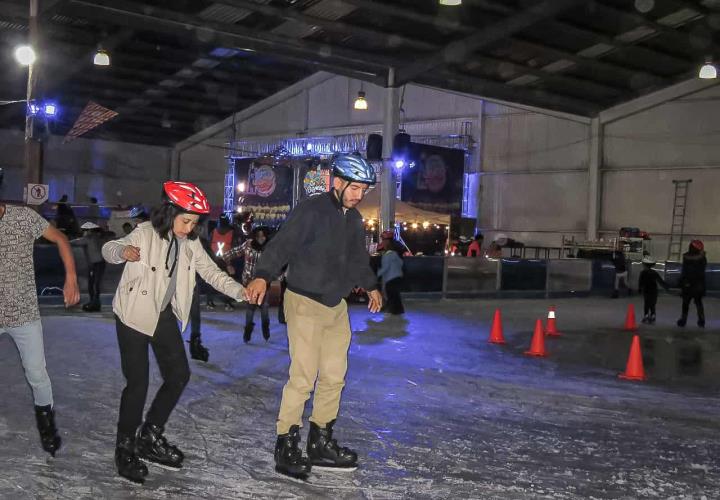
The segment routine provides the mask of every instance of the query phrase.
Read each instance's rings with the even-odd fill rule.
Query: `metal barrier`
[[[610,293],[614,286],[615,271],[611,262],[603,260],[569,259],[531,260],[513,259],[493,259],[466,257],[421,256],[404,258],[404,275],[402,291],[408,293],[442,293],[446,296],[481,295],[501,295],[505,292],[527,292],[535,296],[539,292],[547,294],[580,293]],[[45,288],[62,287],[64,283],[64,270],[56,245],[38,244],[34,250],[37,289],[39,294]],[[679,288],[681,264],[675,262],[657,263],[655,268],[671,288]],[[81,293],[87,293],[87,266],[84,251],[79,247],[73,247]],[[107,265],[102,288],[102,293],[114,293],[124,266]],[[706,272],[707,291],[720,293],[720,263],[709,263]],[[628,283],[633,290],[637,290],[642,264],[633,261],[628,267]],[[209,288],[203,287],[201,292],[206,293]],[[378,265],[377,258],[372,263]]]

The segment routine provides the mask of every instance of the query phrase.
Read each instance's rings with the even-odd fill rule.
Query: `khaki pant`
[[[302,425],[302,417],[305,405],[314,387],[313,411],[310,420],[322,428],[337,417],[342,390],[344,386],[347,367],[347,356],[351,335],[347,306],[344,300],[335,307],[327,307],[313,300],[287,290],[285,294],[284,308],[287,324],[290,358],[289,380],[284,388],[277,424],[277,434],[286,434],[292,425]]]

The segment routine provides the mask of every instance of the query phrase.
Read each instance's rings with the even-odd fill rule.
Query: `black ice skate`
[[[269,322],[262,322],[262,334],[265,341],[268,342],[270,338],[270,327]]]
[[[192,359],[199,360],[205,362],[207,362],[209,358],[209,351],[206,347],[202,345],[200,337],[193,337],[189,340],[190,348],[190,354]]]
[[[56,452],[61,446],[61,440],[56,427],[54,417],[54,411],[50,405],[45,406],[35,406],[35,411],[37,427],[39,432],[43,449],[54,457]]]
[[[252,322],[245,324],[243,338],[244,343],[248,343],[251,339],[251,336],[254,328],[254,324],[255,323]]]
[[[311,470],[311,465],[308,459],[302,456],[302,450],[298,447],[300,440],[299,425],[292,426],[287,434],[278,435],[274,453],[274,457],[276,465],[275,470],[280,473],[288,476],[300,479],[306,479]]]
[[[184,460],[184,454],[175,446],[169,444],[163,434],[164,428],[147,422],[141,428],[137,441],[137,452],[138,456],[141,460],[167,468],[175,470],[181,468]]]
[[[115,454],[115,462],[119,476],[138,484],[143,484],[146,476],[148,475],[148,469],[139,459],[136,453],[134,438],[128,436],[118,437]]]
[[[98,302],[94,301],[90,301],[92,302],[87,303],[82,306],[82,310],[86,312],[100,312],[101,310],[101,305],[99,301]]]
[[[357,454],[353,451],[345,447],[338,446],[337,441],[332,438],[333,427],[335,419],[327,424],[325,429],[321,429],[317,424],[311,422],[307,446],[307,450],[308,456],[314,468],[335,470],[340,471],[353,471],[357,469]]]

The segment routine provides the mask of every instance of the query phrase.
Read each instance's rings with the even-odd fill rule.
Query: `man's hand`
[[[131,262],[135,262],[140,260],[140,248],[128,245],[124,247],[121,255],[125,260]]]
[[[77,304],[80,300],[80,293],[78,283],[76,277],[67,277],[64,284],[63,292],[65,307],[68,308]]]
[[[267,284],[265,280],[261,278],[256,278],[248,284],[245,290],[245,294],[247,298],[249,304],[261,304],[265,296],[267,289]]]
[[[228,274],[231,276],[235,275],[235,270],[234,266],[230,265],[228,265],[226,269]]]
[[[373,290],[368,293],[369,302],[368,304],[368,308],[370,312],[375,313],[379,312],[382,308],[383,302],[383,298],[381,292],[378,290]]]

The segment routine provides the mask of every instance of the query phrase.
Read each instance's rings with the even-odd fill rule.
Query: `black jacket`
[[[356,287],[361,287],[369,291],[377,288],[377,280],[369,265],[369,255],[366,249],[362,217],[356,209],[343,210],[335,195],[331,192],[304,200],[293,210],[279,231],[266,246],[257,264],[256,277],[270,281],[279,274],[284,265],[288,263],[287,276],[288,289],[330,307],[335,306]]]
[[[658,282],[667,290],[668,286],[656,271],[652,269],[645,269],[640,273],[639,280],[639,292],[648,295],[657,295],[658,291]]]
[[[691,254],[686,252],[683,256],[682,271],[681,273],[680,284],[683,294],[698,295],[704,295],[705,291],[705,272],[707,261],[704,253]]]

